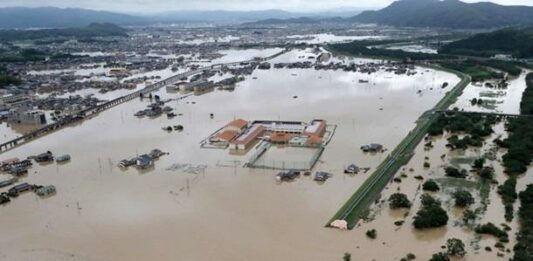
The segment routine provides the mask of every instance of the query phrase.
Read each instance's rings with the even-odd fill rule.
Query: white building
[[[37,125],[46,124],[46,116],[44,112],[36,110],[11,109],[9,113],[7,119],[9,122],[23,124],[35,124]]]

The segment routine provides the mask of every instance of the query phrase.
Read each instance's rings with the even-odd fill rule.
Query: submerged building
[[[229,143],[246,130],[248,126],[248,121],[241,119],[236,119],[229,123],[220,130],[214,135],[209,138],[210,143]]]
[[[327,125],[325,120],[314,120],[309,123],[294,121],[255,121],[250,124],[246,120],[239,119],[231,122],[214,135],[209,138],[210,142],[227,142],[232,150],[246,150],[253,146],[257,141],[262,140],[275,144],[297,146],[317,146],[322,144]]]
[[[9,114],[7,115],[7,119],[9,122],[23,124],[33,124],[37,125],[46,124],[46,116],[44,112],[42,111],[35,110],[31,110],[27,111],[23,109],[16,108],[9,111]]]
[[[253,125],[243,133],[237,138],[230,142],[230,148],[236,150],[246,150],[253,146],[260,136],[264,133],[265,129],[263,126],[259,125]]]

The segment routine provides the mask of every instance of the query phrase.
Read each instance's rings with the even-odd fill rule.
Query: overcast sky
[[[26,6],[30,7],[45,6],[68,7],[75,7],[102,10],[107,10],[125,12],[155,12],[175,10],[190,10],[194,9],[211,10],[217,9],[232,10],[282,9],[292,11],[300,11],[304,12],[313,11],[322,11],[334,9],[356,8],[361,9],[374,9],[386,6],[395,0],[0,0],[0,7],[15,6]],[[529,5],[533,6],[533,0],[492,0],[491,2],[507,5]],[[480,2],[475,0],[463,0],[466,2]]]

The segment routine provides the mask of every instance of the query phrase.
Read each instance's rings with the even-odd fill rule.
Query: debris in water
[[[204,172],[207,168],[209,166],[205,165],[201,165],[185,164],[173,164],[165,169],[168,171],[182,171],[186,173],[194,174],[198,174]]]

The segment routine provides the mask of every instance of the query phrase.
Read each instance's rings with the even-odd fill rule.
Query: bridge
[[[224,66],[231,66],[238,65],[242,63],[259,62],[264,62],[291,51],[287,48],[273,55],[266,57],[255,59],[236,62],[214,64],[194,70],[175,75],[141,89],[98,105],[78,111],[75,115],[67,116],[55,122],[32,131],[24,135],[2,143],[0,145],[0,154],[23,144],[36,139],[66,126],[83,120],[89,117],[111,108],[139,97],[142,95],[148,94],[157,90],[165,86],[179,82],[181,78],[186,77],[211,70],[218,69]]]

